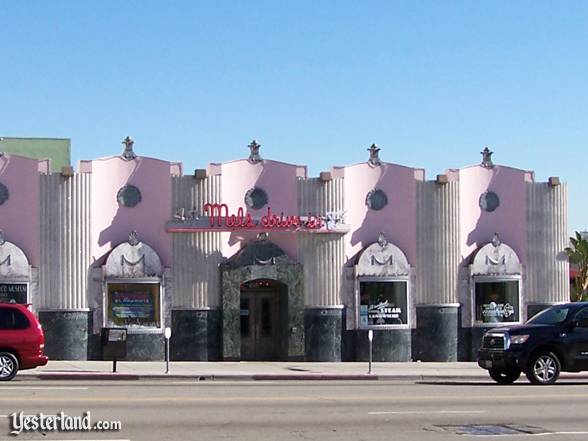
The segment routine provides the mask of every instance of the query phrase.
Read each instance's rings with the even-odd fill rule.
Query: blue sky
[[[120,153],[123,136],[133,135],[137,153],[183,162],[186,170],[248,156],[247,144],[255,137],[262,145],[262,157],[309,166],[311,176],[334,165],[344,165],[367,160],[366,148],[375,141],[382,149],[381,156],[386,161],[425,168],[429,179],[446,169],[478,163],[483,146],[490,146],[498,163],[535,171],[538,181],[559,175],[569,186],[569,230],[588,229],[585,171],[588,105],[588,1],[515,1],[511,2],[441,1],[328,2],[308,1],[187,2],[121,1],[82,2],[44,1],[0,2],[0,57],[0,136],[71,138],[73,161]]]

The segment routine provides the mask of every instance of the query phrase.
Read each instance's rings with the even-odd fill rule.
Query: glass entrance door
[[[278,360],[280,355],[280,324],[279,315],[280,309],[278,292],[274,289],[255,288],[251,289],[242,288],[241,292],[240,309],[241,341],[241,360],[253,360],[264,361]]]

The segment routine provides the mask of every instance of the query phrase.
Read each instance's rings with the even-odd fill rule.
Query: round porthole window
[[[386,193],[382,190],[378,189],[374,189],[367,194],[366,200],[366,204],[368,208],[377,211],[383,209],[388,203],[388,199]]]
[[[4,204],[9,198],[9,193],[8,189],[5,184],[0,183],[0,205]]]
[[[488,212],[492,212],[498,208],[500,204],[500,200],[497,194],[491,191],[489,191],[482,194],[479,199],[479,205],[482,210]]]
[[[246,192],[245,196],[244,201],[247,207],[257,210],[263,208],[268,202],[268,198],[267,194],[262,188],[254,187]]]
[[[140,203],[142,199],[141,193],[139,189],[135,186],[131,185],[125,185],[118,191],[117,196],[117,200],[120,205],[130,208],[134,207]]]

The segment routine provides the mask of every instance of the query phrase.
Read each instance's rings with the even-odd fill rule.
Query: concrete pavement
[[[535,387],[522,379],[512,386],[498,386],[486,381],[433,382],[367,381],[294,381],[190,381],[186,380],[106,381],[78,381],[74,382],[22,380],[0,386],[0,439],[22,441],[126,440],[155,441],[199,440],[214,441],[359,441],[471,441],[490,436],[511,441],[537,436],[546,441],[579,441],[588,439],[588,427],[585,410],[588,406],[588,383],[560,383],[552,387]],[[98,422],[108,422],[112,430],[95,429],[88,431],[33,430],[16,436],[7,435],[14,427],[10,415],[21,412],[25,415],[56,415],[62,413],[71,417],[89,416],[91,428]]]
[[[286,362],[170,362],[170,374],[165,374],[166,362],[138,362],[118,361],[116,374],[112,372],[112,361],[50,361],[47,365],[33,370],[20,371],[16,378],[59,379],[94,379],[131,380],[165,378],[171,378],[200,380],[387,380],[410,381],[488,381],[489,377],[486,371],[478,367],[475,362],[452,362],[446,363],[424,362],[389,363],[372,363],[372,374],[368,374],[368,363],[350,362],[336,363]],[[577,374],[562,373],[561,378],[588,382],[588,372]]]

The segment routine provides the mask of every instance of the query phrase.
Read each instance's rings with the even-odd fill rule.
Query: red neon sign
[[[307,218],[303,218],[297,215],[284,215],[283,212],[278,215],[272,212],[270,207],[267,208],[267,213],[258,220],[253,219],[250,213],[245,214],[244,209],[239,207],[236,214],[229,212],[229,207],[225,204],[216,204],[206,203],[203,207],[203,211],[209,215],[210,227],[225,227],[231,229],[252,229],[256,228],[289,230],[296,229],[308,229],[315,230],[324,227],[324,223],[321,217],[309,214]]]

